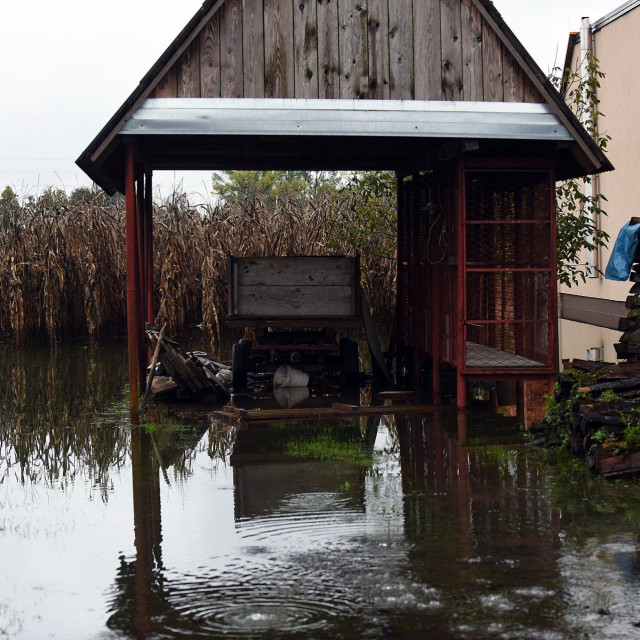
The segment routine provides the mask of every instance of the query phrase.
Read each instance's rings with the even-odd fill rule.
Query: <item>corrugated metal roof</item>
[[[563,141],[572,141],[572,137],[550,105],[531,103],[378,100],[268,99],[233,99],[147,99],[119,132],[124,135],[160,135],[323,136],[461,138]]]

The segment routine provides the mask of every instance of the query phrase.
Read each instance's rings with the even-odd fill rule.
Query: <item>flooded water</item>
[[[120,347],[93,349],[79,347],[57,351],[0,351],[0,429],[0,637],[82,639],[145,638],[640,638],[640,484],[604,484],[571,460],[559,459],[553,465],[539,452],[503,444],[517,432],[511,422],[460,420],[450,411],[422,416],[377,417],[348,422],[253,425],[244,429],[214,421],[211,414],[154,409],[145,428],[130,429],[122,399],[126,374],[125,354]]]

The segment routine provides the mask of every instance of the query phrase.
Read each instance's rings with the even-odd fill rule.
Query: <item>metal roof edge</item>
[[[601,18],[595,21],[592,25],[592,32],[596,32],[624,15],[634,9],[640,6],[640,0],[629,0],[629,1],[615,9]]]

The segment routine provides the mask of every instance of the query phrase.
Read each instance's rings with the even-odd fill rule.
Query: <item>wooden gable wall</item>
[[[217,11],[157,85],[151,97],[307,98],[394,99],[539,102],[544,100],[470,0],[222,0]]]

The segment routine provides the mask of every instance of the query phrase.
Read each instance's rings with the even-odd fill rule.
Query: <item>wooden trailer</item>
[[[233,385],[235,389],[247,387],[247,371],[272,372],[283,364],[289,364],[312,375],[339,376],[342,382],[351,385],[357,383],[359,370],[358,347],[356,342],[345,336],[337,340],[338,330],[363,327],[359,257],[331,256],[255,257],[228,257],[228,269],[229,313],[225,319],[228,326],[254,329],[255,341],[242,340],[233,347]]]

